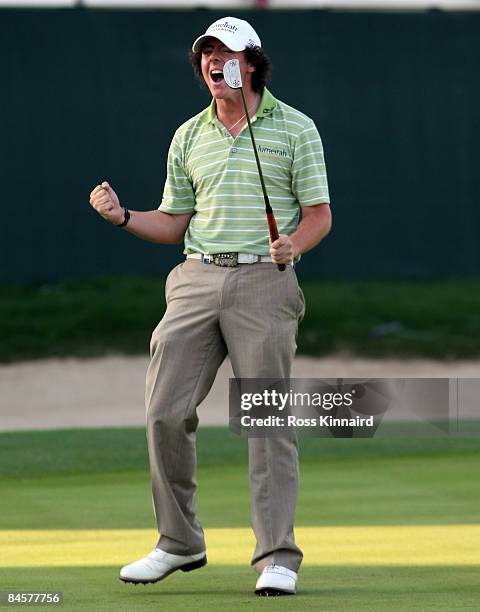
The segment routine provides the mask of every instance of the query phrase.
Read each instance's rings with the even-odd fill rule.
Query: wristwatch
[[[124,213],[124,219],[122,223],[117,225],[117,227],[121,228],[126,226],[128,224],[130,217],[131,216],[129,211],[127,208],[123,207]]]

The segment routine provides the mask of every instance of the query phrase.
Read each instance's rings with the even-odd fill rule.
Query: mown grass
[[[436,358],[471,358],[480,356],[480,281],[380,282],[314,281],[301,282],[306,297],[307,311],[298,338],[299,352],[316,356],[338,351],[347,351],[361,355],[378,356],[422,356]],[[163,279],[117,277],[64,282],[56,284],[25,287],[0,286],[0,361],[6,362],[21,359],[55,356],[92,356],[115,352],[131,354],[146,352],[152,330],[165,311]]]
[[[296,526],[346,526],[479,524],[480,489],[472,486],[480,467],[480,455],[460,453],[454,456],[436,456],[383,458],[378,457],[302,462],[300,492],[296,520]],[[4,479],[0,481],[0,529],[154,529],[155,523],[152,508],[148,469],[140,471],[86,474],[52,475],[39,478]],[[244,465],[199,466],[197,476],[198,483],[197,504],[199,518],[205,528],[249,527],[249,503],[248,470]]]
[[[264,601],[253,594],[255,575],[247,563],[254,546],[251,534],[238,543],[238,530],[249,527],[249,499],[245,440],[231,435],[226,428],[204,428],[199,430],[198,513],[212,545],[210,565],[189,575],[178,572],[159,584],[135,588],[118,581],[118,568],[154,545],[155,531],[146,458],[145,430],[139,429],[42,431],[0,434],[0,544],[22,563],[12,564],[8,553],[0,561],[2,591],[64,591],[63,610],[243,610],[310,610],[387,612],[477,610],[480,593],[478,569],[469,552],[475,544],[465,545],[465,537],[476,537],[480,491],[474,484],[480,466],[479,441],[474,439],[444,439],[302,440],[301,483],[296,524],[298,540],[306,553],[299,580],[298,596]],[[366,529],[373,529],[367,537],[369,560],[362,563],[349,562],[343,555],[357,555],[354,539]],[[410,561],[397,562],[399,537],[404,533],[418,533],[425,545],[420,549],[413,539],[402,544],[402,552]],[[428,542],[435,549],[448,551],[450,562],[428,551]],[[241,562],[227,556],[235,541],[235,559],[241,551]],[[432,528],[442,541],[431,541]],[[131,530],[144,530],[141,535],[130,536]],[[375,557],[376,549],[389,557]],[[223,540],[213,544],[221,530]],[[221,553],[229,560],[215,561]],[[82,564],[75,557],[83,551]],[[87,544],[95,541],[94,553]],[[42,545],[37,533],[44,533]]]
[[[369,566],[313,567],[305,564],[300,576],[298,593],[295,597],[272,598],[258,598],[253,593],[255,578],[251,569],[245,565],[236,567],[212,565],[189,574],[177,572],[160,584],[134,587],[118,581],[118,567],[78,567],[11,569],[0,570],[3,590],[20,590],[32,592],[54,592],[60,589],[64,594],[64,603],[60,609],[71,611],[128,612],[160,611],[165,612],[210,612],[214,610],[225,612],[263,611],[288,612],[307,612],[314,611],[329,612],[461,612],[478,610],[480,591],[478,584],[478,566],[400,566]]]
[[[64,475],[147,471],[148,467],[145,428],[105,428],[101,429],[78,429],[42,431],[8,432],[0,434],[0,479],[13,479]],[[431,437],[354,439],[313,438],[301,437],[300,442],[300,454],[303,462],[345,461],[360,461],[377,458],[424,457],[450,457],[453,463],[459,455],[480,454],[480,438]],[[224,427],[200,427],[197,434],[197,454],[199,467],[247,465],[247,440],[237,436]]]

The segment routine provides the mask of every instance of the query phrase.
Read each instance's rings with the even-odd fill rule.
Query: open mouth
[[[210,72],[210,76],[211,78],[214,83],[219,83],[224,80],[223,71],[216,69],[215,69]]]

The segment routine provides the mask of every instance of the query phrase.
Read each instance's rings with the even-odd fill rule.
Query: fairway
[[[0,435],[1,448],[17,461],[4,461],[0,490],[0,590],[63,590],[65,610],[239,610],[247,605],[250,610],[382,610],[478,610],[480,555],[479,490],[474,484],[480,465],[477,440],[330,440],[305,440],[296,535],[305,555],[296,597],[271,600],[259,599],[252,594],[255,575],[249,564],[255,540],[249,526],[248,482],[243,440],[229,437],[227,430],[203,428],[199,434],[198,511],[206,532],[209,566],[188,574],[178,572],[159,584],[144,586],[125,585],[117,579],[120,566],[150,551],[156,540],[144,451],[140,451],[143,435],[139,430],[116,430],[64,432],[39,432]],[[109,439],[109,444],[98,445],[97,466],[95,462],[96,442]]]
[[[309,566],[347,566],[354,565],[377,566],[434,566],[447,564],[453,566],[475,566],[478,562],[478,552],[480,548],[480,526],[464,525],[438,525],[432,526],[352,527],[301,527],[296,530],[296,538],[303,550]],[[5,530],[0,533],[0,544],[4,558],[3,566],[7,568],[60,567],[101,567],[124,564],[126,559],[135,558],[151,547],[156,535],[154,530]],[[248,566],[254,543],[252,531],[246,528],[216,529],[206,529],[209,564],[224,566]]]
[[[135,587],[117,582],[118,569],[126,560],[139,556],[150,547],[155,535],[154,530],[117,530],[3,531],[0,535],[0,544],[5,561],[0,574],[3,584],[17,589],[50,588],[64,591],[65,607],[70,610],[91,609],[142,609],[207,610],[215,608],[236,610],[246,603],[258,610],[272,605],[281,610],[323,609],[336,610],[362,609],[379,610],[387,609],[404,610],[411,609],[412,596],[422,604],[418,609],[463,610],[474,604],[473,586],[478,568],[478,551],[480,547],[480,526],[450,525],[448,526],[298,528],[297,538],[303,549],[307,560],[301,574],[300,593],[294,600],[287,599],[271,604],[257,598],[251,593],[253,573],[248,567],[253,538],[250,530],[243,528],[206,530],[209,560],[209,567],[188,575],[179,572],[161,584]],[[470,594],[463,592],[458,600],[462,585]],[[233,571],[236,580],[229,582]],[[456,601],[463,602],[457,609]]]

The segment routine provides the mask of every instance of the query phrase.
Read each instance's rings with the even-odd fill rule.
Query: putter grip
[[[272,242],[273,242],[279,238],[278,230],[273,212],[267,213],[267,218],[269,229],[270,238]],[[277,264],[278,271],[284,271],[286,268],[285,264]]]

